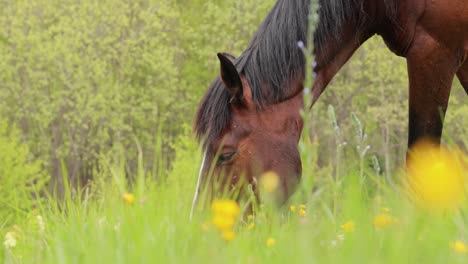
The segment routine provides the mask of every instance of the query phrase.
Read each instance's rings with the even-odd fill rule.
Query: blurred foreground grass
[[[243,215],[230,201],[220,200],[209,210],[199,211],[193,220],[189,220],[191,201],[195,183],[194,179],[198,166],[194,159],[196,148],[181,151],[170,177],[157,183],[140,178],[144,183],[129,186],[118,183],[117,178],[94,191],[85,188],[79,200],[72,190],[63,203],[57,203],[52,200],[40,204],[18,223],[2,229],[3,245],[0,260],[6,263],[244,263],[466,263],[468,256],[467,204],[464,200],[464,187],[461,196],[454,196],[458,201],[445,199],[458,205],[451,210],[427,210],[415,205],[406,193],[406,189],[400,187],[390,188],[383,177],[369,171],[364,173],[352,166],[345,166],[338,178],[330,175],[314,179],[314,191],[309,191],[310,178],[317,177],[317,171],[305,171],[301,187],[288,204],[279,209],[265,202],[254,217]],[[463,188],[467,175],[466,167],[455,168],[451,160],[440,160],[449,169],[435,177],[462,177]],[[225,213],[235,221],[225,229],[219,227],[219,216]],[[430,171],[430,166],[439,166],[433,162],[418,164],[420,170]],[[219,231],[228,229],[229,233]]]

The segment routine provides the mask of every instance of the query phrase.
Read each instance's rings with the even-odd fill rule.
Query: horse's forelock
[[[222,131],[231,121],[231,113],[229,104],[230,96],[229,92],[218,76],[213,82],[207,92],[202,99],[195,118],[194,130],[198,140],[202,143],[204,149],[209,149],[209,146],[218,138]]]

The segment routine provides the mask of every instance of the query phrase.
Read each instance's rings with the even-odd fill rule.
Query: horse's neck
[[[381,24],[388,20],[388,16],[391,12],[387,8],[385,1],[393,1],[391,0],[361,0],[365,2],[362,5],[363,9],[356,12],[353,15],[358,17],[347,18],[351,21],[341,21],[341,24],[337,26],[338,30],[335,30],[334,34],[330,34],[326,32],[317,32],[324,34],[321,36],[316,34],[315,38],[322,38],[319,47],[315,47],[315,57],[317,65],[313,71],[317,72],[317,77],[314,82],[312,104],[316,101],[325,88],[338,71],[348,60],[360,46],[364,42],[376,33]],[[326,18],[318,18],[321,19],[328,19]]]

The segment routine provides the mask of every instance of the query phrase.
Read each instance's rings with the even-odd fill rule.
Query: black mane
[[[247,49],[234,62],[238,71],[246,76],[251,88],[254,102],[259,109],[265,106],[277,103],[292,95],[293,91],[288,82],[304,74],[305,60],[304,55],[297,42],[302,41],[306,46],[307,40],[310,4],[311,0],[278,0],[273,8],[264,20],[253,37]],[[218,76],[214,81],[200,103],[195,122],[195,131],[199,140],[203,140],[205,149],[215,140],[231,121],[231,115],[229,101],[231,96]],[[368,17],[362,13],[362,6],[365,0],[318,0],[321,6],[318,11],[319,21],[314,36],[314,45],[317,51],[326,47],[326,41],[330,41],[330,37],[337,38],[344,23],[352,23],[357,30],[365,26]],[[395,2],[394,0],[384,0],[385,4]]]
[[[319,0],[320,6],[318,11],[319,19],[314,35],[314,47],[318,52],[328,48],[330,40],[338,41],[342,28],[346,22],[353,29],[360,30],[367,21],[367,16],[362,14],[362,6],[365,1],[361,0]]]
[[[383,17],[374,17],[364,11],[364,5],[366,4],[366,0],[318,0],[320,5],[318,12],[319,19],[314,34],[314,48],[316,52],[327,53],[331,56],[333,56],[340,44],[340,38],[344,26],[354,30],[355,35],[360,35],[364,29],[368,29],[369,25],[373,24]],[[392,23],[397,11],[397,0],[383,0],[385,8],[385,18],[390,19]],[[334,58],[332,57],[321,58],[326,62]],[[372,2],[376,0],[368,0]]]
[[[288,81],[304,73],[305,58],[303,52],[298,46],[299,40],[306,44],[307,38],[309,9],[310,5],[310,0],[279,0],[264,20],[251,41],[246,51],[237,59],[235,64],[239,71],[245,75],[252,89],[253,97],[254,101],[261,106],[267,105],[279,102],[283,99],[291,95],[292,91],[288,90]]]

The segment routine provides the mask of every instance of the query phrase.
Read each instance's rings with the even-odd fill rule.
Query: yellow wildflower
[[[234,225],[235,221],[234,222],[234,218],[228,216],[220,215],[214,215],[212,221],[212,222],[218,229],[223,231],[231,229]]]
[[[301,217],[305,217],[306,215],[306,210],[302,208],[299,210],[299,214]]]
[[[231,230],[226,230],[228,231],[223,231],[222,234],[223,239],[226,241],[230,241],[234,239],[235,237],[235,233]]]
[[[296,213],[296,206],[295,205],[291,205],[290,207],[290,211],[294,213],[295,211]]]
[[[378,214],[374,219],[374,226],[377,228],[385,228],[390,226],[396,223],[397,221],[394,217],[388,214]]]
[[[349,233],[354,231],[355,227],[355,225],[353,221],[348,221],[346,222],[342,225],[341,226],[342,230],[346,233]]]
[[[305,209],[304,210],[306,209],[306,205],[304,204],[303,204],[299,205],[300,210],[301,209]]]
[[[217,229],[221,232],[223,238],[227,241],[229,241],[233,239],[235,235],[232,229],[234,227],[236,218],[240,212],[239,205],[235,201],[231,200],[214,200],[211,207],[213,214],[212,222]]]
[[[224,205],[224,200],[221,200],[217,199],[213,201],[211,205],[211,209],[213,213],[219,213],[223,210],[222,208]]]
[[[124,202],[130,205],[135,201],[135,195],[130,193],[125,193],[122,195],[122,199],[124,200]]]
[[[271,247],[275,245],[276,244],[276,240],[272,238],[268,238],[266,241],[266,245],[267,247]]]
[[[270,193],[276,190],[279,184],[279,178],[278,176],[275,172],[271,171],[270,171],[263,174],[260,179],[260,185],[262,189],[263,190],[268,193]]]
[[[463,242],[459,240],[456,241],[451,243],[450,242],[450,246],[454,252],[459,253],[468,253],[468,249],[467,245]]]
[[[211,209],[214,214],[221,215],[234,218],[240,213],[240,208],[236,201],[230,200],[216,200],[214,201],[213,201]]]
[[[426,208],[439,210],[456,209],[463,201],[465,196],[464,185],[463,167],[459,153],[454,152],[442,147],[426,142],[420,142],[410,151],[408,160],[407,171],[407,181],[410,193],[417,203]]]

